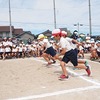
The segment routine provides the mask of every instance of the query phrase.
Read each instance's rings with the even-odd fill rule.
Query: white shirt
[[[0,52],[5,52],[5,49],[4,48],[0,48]]]
[[[72,39],[68,37],[66,37],[66,40],[69,42],[73,49],[77,48],[77,45],[73,43],[72,42],[73,39]]]
[[[10,47],[6,47],[5,50],[7,52],[11,52],[11,51]]]
[[[70,51],[72,48],[73,50],[73,48],[67,40],[63,37],[61,37],[59,43],[61,48],[66,48],[66,52]]]
[[[7,45],[12,46],[13,44],[11,41],[7,41]]]
[[[39,42],[39,44],[42,45],[40,46],[45,45],[46,49],[52,46],[48,40],[49,39],[42,39],[44,40]]]
[[[83,50],[84,49],[80,44],[79,49],[79,50]]]
[[[46,48],[48,48],[52,46],[48,40],[49,39],[44,39],[43,41],[45,45],[46,42]]]
[[[12,48],[12,52],[17,52],[17,48]]]
[[[86,36],[86,40],[90,40],[91,37],[90,36]]]
[[[6,46],[8,45],[7,41],[3,41],[3,45]]]
[[[24,46],[23,48],[22,46],[22,50],[25,51],[28,49]]]
[[[22,47],[19,47],[19,52],[22,52],[23,48],[22,50]]]
[[[97,51],[100,52],[100,47],[97,47]]]

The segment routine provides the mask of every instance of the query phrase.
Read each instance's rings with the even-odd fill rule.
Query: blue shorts
[[[50,54],[53,58],[56,54],[56,53],[53,47],[51,46],[52,47],[47,48],[45,52],[45,53]]]
[[[69,61],[75,66],[79,65],[78,64],[77,54],[75,50],[74,51],[73,49],[65,53],[64,57],[62,59],[63,62],[68,63]]]
[[[100,52],[97,51],[97,54],[100,58]]]
[[[79,52],[79,51],[76,47],[74,50],[76,53],[77,55]]]

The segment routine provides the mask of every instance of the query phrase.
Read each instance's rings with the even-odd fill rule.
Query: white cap
[[[26,48],[27,47],[30,45],[26,44]]]
[[[91,41],[90,40],[86,40],[86,43],[90,43]]]
[[[65,31],[60,32],[65,35],[67,35],[67,32]]]
[[[93,37],[92,39],[91,37],[91,41],[94,41]]]
[[[78,32],[75,32],[73,33],[78,34]]]
[[[97,42],[96,40],[96,44],[99,43],[100,43],[99,39]]]
[[[7,37],[4,37],[4,39],[7,39]]]
[[[22,46],[22,44],[19,44],[19,46]]]
[[[35,43],[34,45],[33,43],[33,47],[36,47]]]
[[[61,30],[59,29],[55,29],[52,31],[52,35],[60,34],[61,32]]]
[[[95,41],[90,41],[90,43],[95,43]]]

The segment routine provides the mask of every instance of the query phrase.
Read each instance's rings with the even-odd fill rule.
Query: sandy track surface
[[[46,62],[42,59],[44,58],[26,58],[24,59],[18,59],[6,60],[4,61],[0,60],[0,100],[66,100],[64,99],[73,100],[100,100],[100,63],[89,61],[89,62],[91,66],[92,74],[89,78],[86,74],[87,74],[85,70],[78,70],[80,69],[73,70],[73,66],[70,63],[66,66],[70,66],[65,68],[69,69],[68,70],[70,77],[68,80],[64,81],[62,81],[58,80],[59,74],[60,76],[62,72],[58,62],[55,64],[51,65],[48,67],[46,66]]]

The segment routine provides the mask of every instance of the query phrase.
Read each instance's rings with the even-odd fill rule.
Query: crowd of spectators
[[[22,40],[20,43],[17,39],[6,38],[6,37],[0,40],[0,59],[4,60],[7,59],[18,58],[33,57],[40,57],[43,52],[44,52],[45,48],[43,49],[39,43],[38,40],[31,41],[30,39],[27,43],[28,44],[24,44]],[[79,52],[78,55],[79,58],[84,58],[84,53],[90,53],[90,59],[92,60],[99,59],[100,57],[100,41],[94,41],[93,39],[87,38],[86,41],[82,42],[81,41],[81,45],[77,45],[77,48]],[[56,41],[52,40],[48,41],[53,45],[53,47],[58,54],[60,51],[60,47],[58,50],[57,45],[58,43]],[[76,39],[78,38],[73,37]],[[91,41],[88,41],[89,40]]]

